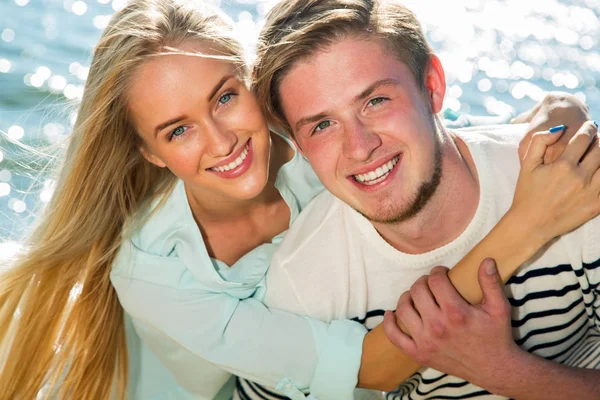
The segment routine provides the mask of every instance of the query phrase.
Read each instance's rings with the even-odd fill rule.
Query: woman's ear
[[[161,168],[165,168],[166,164],[157,156],[147,149],[146,145],[145,144],[141,144],[139,145],[138,146],[138,150],[147,161]]]

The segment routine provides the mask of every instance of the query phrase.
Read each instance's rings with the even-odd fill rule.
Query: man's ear
[[[288,136],[293,143],[297,151],[305,158],[307,158],[306,157],[301,147],[294,136],[292,134],[288,134]]]
[[[430,62],[425,79],[425,85],[428,91],[431,105],[433,113],[436,114],[442,110],[446,89],[446,82],[444,70],[440,60],[436,55],[431,55]]]
[[[145,144],[143,143],[139,145],[138,144],[138,149],[144,158],[149,162],[161,168],[165,168],[166,164],[158,157],[148,150]]]

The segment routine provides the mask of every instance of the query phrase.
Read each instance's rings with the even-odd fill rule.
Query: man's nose
[[[376,148],[377,149],[381,144],[381,138],[375,133],[373,129],[357,118],[345,127],[345,133],[343,149],[344,155],[345,157],[359,161],[365,161],[369,159]]]

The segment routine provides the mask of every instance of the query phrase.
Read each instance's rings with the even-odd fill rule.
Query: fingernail
[[[485,270],[488,275],[495,275],[497,271],[496,264],[494,259],[489,258],[485,260],[486,266],[485,265]]]
[[[560,125],[550,128],[549,131],[551,133],[556,133],[564,130],[565,129],[565,125]]]
[[[594,121],[593,122],[597,129],[599,127],[598,122]]]

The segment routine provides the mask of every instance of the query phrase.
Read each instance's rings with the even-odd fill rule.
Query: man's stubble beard
[[[434,161],[434,168],[430,179],[420,184],[415,197],[410,203],[407,208],[398,211],[395,215],[388,216],[367,215],[358,209],[354,209],[373,223],[384,224],[397,224],[409,220],[420,212],[428,203],[431,200],[440,184],[442,175],[442,164],[443,164],[441,139],[437,133],[435,136]]]

